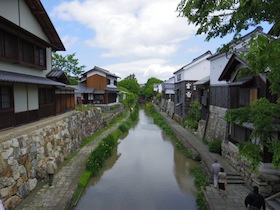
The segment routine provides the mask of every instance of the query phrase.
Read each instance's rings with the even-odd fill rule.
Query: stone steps
[[[245,184],[245,183],[242,177],[239,173],[227,173],[227,184]],[[212,180],[211,178],[210,183],[213,184],[213,179]]]
[[[266,205],[268,210],[279,210],[280,208],[280,193],[278,193],[270,197],[266,198]]]
[[[242,177],[239,173],[227,173],[227,183],[230,184],[245,184],[245,183]]]

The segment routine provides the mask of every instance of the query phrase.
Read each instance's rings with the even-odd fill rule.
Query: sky
[[[195,58],[203,54],[209,50],[213,53],[223,44],[227,43],[232,39],[232,35],[229,35],[224,38],[218,38],[205,42],[205,35],[196,35],[197,28],[193,25],[188,24],[187,18],[183,17],[178,17],[177,6],[181,0],[81,0],[41,0],[41,1],[60,37],[66,49],[66,52],[56,52],[65,56],[66,55],[75,53],[75,58],[79,59],[79,66],[86,66],[84,70],[87,71],[92,69],[97,66],[107,70],[119,76],[118,82],[133,73],[137,77],[138,83],[142,84],[146,83],[149,78],[153,77],[163,80],[167,80],[172,77],[174,72],[189,63]],[[264,32],[270,30],[264,28]]]

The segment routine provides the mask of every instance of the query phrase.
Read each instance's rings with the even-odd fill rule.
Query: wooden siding
[[[228,86],[210,86],[210,105],[226,108],[229,108],[229,95]]]
[[[94,75],[87,78],[87,87],[90,88],[94,88],[98,90],[104,90],[106,87],[108,83],[108,82],[107,78],[104,77],[97,74]]]

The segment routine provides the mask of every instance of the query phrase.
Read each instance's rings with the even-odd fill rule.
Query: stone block
[[[32,178],[34,179],[29,179],[28,182],[28,187],[29,191],[33,191],[35,189],[38,182],[36,178]]]
[[[5,209],[14,209],[22,200],[20,197],[16,196],[12,196],[12,197],[8,199],[4,202],[3,203]]]
[[[13,154],[14,150],[14,149],[10,147],[10,148],[6,150],[1,153],[3,159],[6,160]]]
[[[20,186],[17,193],[20,197],[21,198],[26,198],[30,193],[28,186],[26,182],[24,182],[23,185]]]

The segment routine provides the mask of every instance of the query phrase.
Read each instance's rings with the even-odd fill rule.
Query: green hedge
[[[81,176],[81,177],[78,182],[78,187],[75,191],[74,196],[73,194],[71,205],[75,205],[77,202],[90,177],[97,175],[104,164],[107,158],[111,156],[113,151],[117,144],[118,139],[121,134],[128,131],[130,128],[132,123],[132,119],[138,119],[139,113],[139,109],[137,105],[134,110],[130,115],[129,119],[121,124],[118,129],[113,132],[101,140],[100,144],[99,144],[95,150],[93,150],[88,159],[86,165],[86,169]],[[84,146],[91,141],[96,137],[101,134],[103,130],[96,133],[99,133],[87,138],[85,142],[81,145]],[[115,121],[117,120],[113,120],[113,122],[109,124],[112,125],[117,122]],[[124,117],[116,119],[120,120]]]

